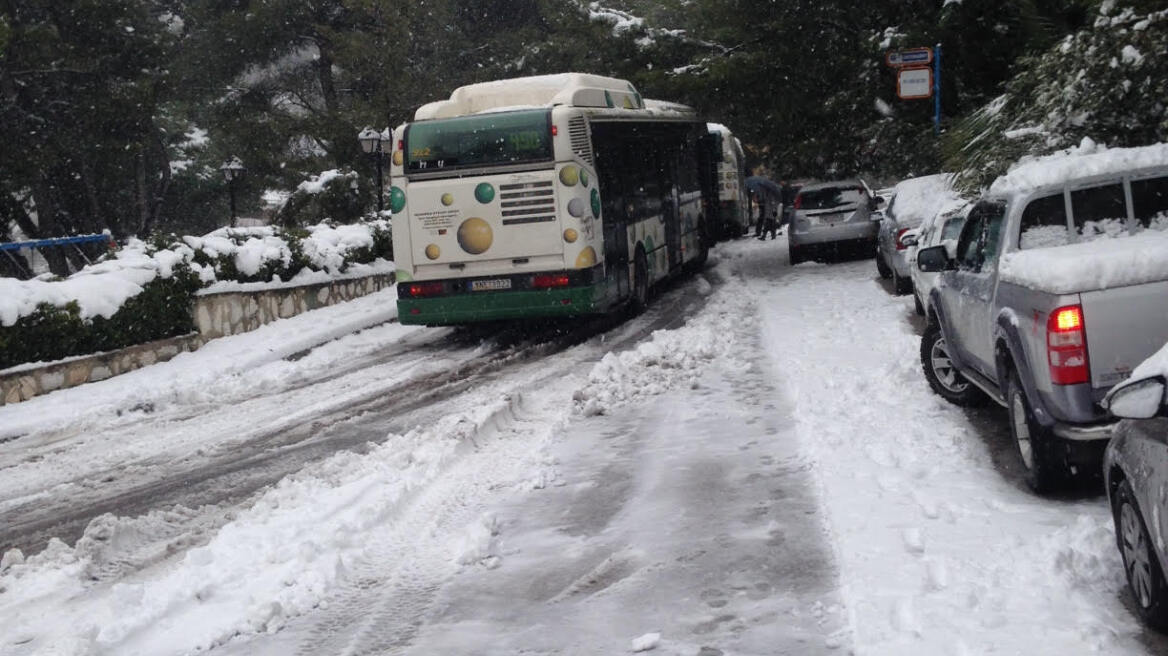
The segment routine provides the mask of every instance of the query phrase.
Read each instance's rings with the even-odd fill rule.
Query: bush
[[[170,278],[156,278],[145,285],[141,293],[131,298],[108,319],[99,316],[88,320],[82,319],[78,302],[70,302],[62,308],[41,302],[32,314],[21,317],[11,326],[0,326],[0,370],[27,362],[52,361],[72,356],[112,350],[188,333],[195,330],[191,312],[194,295],[200,286],[198,277],[187,266],[178,266]]]

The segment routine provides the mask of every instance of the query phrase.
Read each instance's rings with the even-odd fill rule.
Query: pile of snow
[[[694,321],[679,330],[655,331],[651,340],[642,343],[635,349],[618,353],[610,352],[590,371],[586,385],[573,392],[574,409],[585,416],[603,414],[613,408],[684,386],[697,387],[713,359],[726,356],[734,346],[734,328],[741,316],[741,308],[730,311],[726,294],[710,302],[712,306],[725,310],[703,313],[708,320]]]
[[[1002,281],[1058,294],[1071,293],[1135,285],[1168,279],[1168,231],[1148,230],[1130,236],[1108,237],[1105,233],[1078,243],[1062,245],[1052,234],[1061,234],[1065,244],[1067,229],[1056,227],[1051,235],[1022,244],[1027,249],[1004,254],[999,265],[999,274]],[[1035,248],[1039,245],[1051,247]]]
[[[887,211],[901,227],[915,227],[937,215],[954,211],[958,209],[967,202],[952,186],[954,175],[947,173],[938,174],[907,179],[897,184],[894,189],[892,201]]]
[[[157,278],[171,278],[177,265],[187,265],[199,278],[208,292],[238,291],[316,283],[339,279],[389,273],[395,270],[391,261],[378,259],[369,264],[346,263],[346,256],[355,249],[373,247],[375,230],[389,230],[389,221],[379,220],[359,224],[335,226],[322,223],[308,228],[310,235],[299,242],[310,266],[287,280],[276,279],[259,283],[243,283],[232,280],[220,280],[215,264],[204,265],[197,261],[196,252],[214,259],[228,257],[238,272],[249,277],[257,275],[266,264],[274,262],[286,267],[292,262],[292,252],[286,239],[274,227],[222,228],[201,237],[188,236],[168,248],[159,250],[138,239],[132,239],[110,258],[85,268],[66,279],[58,281],[0,279],[0,326],[11,326],[21,317],[32,314],[40,302],[60,307],[75,300],[79,305],[81,318],[110,317],[129,299],[142,292],[145,285]]]
[[[1069,180],[1129,172],[1136,169],[1158,166],[1168,166],[1168,143],[1132,148],[1109,148],[1085,137],[1078,146],[1040,157],[1025,157],[1011,167],[1007,173],[994,181],[990,188],[990,194],[1004,194],[1031,190],[1051,185],[1060,185]]]

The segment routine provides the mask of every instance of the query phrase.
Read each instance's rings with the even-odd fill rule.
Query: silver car
[[[1139,369],[1131,380],[1113,389],[1105,401],[1113,415],[1125,418],[1117,426],[1105,454],[1104,471],[1107,492],[1112,507],[1116,538],[1128,583],[1140,615],[1149,624],[1161,630],[1168,629],[1168,588],[1164,573],[1168,563],[1166,540],[1168,536],[1168,497],[1164,492],[1168,484],[1168,402],[1165,377],[1168,372],[1168,346],[1147,363],[1159,357],[1164,365],[1157,367],[1140,366],[1151,370],[1142,375]]]
[[[913,287],[909,258],[910,244],[903,242],[904,236],[938,214],[954,210],[966,202],[951,188],[952,175],[943,173],[903,180],[893,188],[893,193],[880,224],[876,252],[876,265],[881,278],[892,278],[894,293],[899,295],[911,292]]]
[[[801,188],[794,201],[794,208],[789,237],[790,260],[792,264],[843,254],[849,251],[860,253],[870,252],[875,242],[878,225],[871,220],[871,214],[879,205],[866,184],[859,179],[853,180],[810,184]]]

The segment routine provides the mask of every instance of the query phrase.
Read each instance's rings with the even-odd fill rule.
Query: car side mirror
[[[1165,412],[1165,383],[1163,378],[1147,378],[1119,385],[1111,391],[1103,401],[1104,406],[1116,417],[1135,419],[1149,419]]]
[[[935,246],[917,251],[917,262],[919,270],[923,272],[939,272],[953,268],[953,261],[948,256],[945,246]]]

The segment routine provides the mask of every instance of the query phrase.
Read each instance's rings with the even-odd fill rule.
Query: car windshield
[[[471,116],[414,123],[408,127],[405,136],[406,169],[413,171],[488,166],[552,160],[552,144],[550,126],[550,110],[541,109]]]
[[[801,202],[800,207],[805,210],[813,210],[830,209],[845,206],[854,206],[861,203],[865,195],[864,189],[857,186],[841,186],[839,187],[826,187],[804,191],[800,193]]]
[[[942,229],[941,236],[942,241],[958,238],[965,223],[965,216],[957,216],[951,218],[946,221]]]

